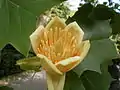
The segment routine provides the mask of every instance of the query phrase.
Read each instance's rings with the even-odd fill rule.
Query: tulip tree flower
[[[90,43],[89,40],[83,41],[84,32],[82,30],[76,22],[73,22],[68,25],[66,25],[64,21],[63,21],[58,17],[54,17],[47,25],[46,27],[45,27],[41,25],[31,34],[30,38],[32,46],[32,47],[38,58],[40,58],[41,65],[46,72],[47,83],[48,85],[48,90],[63,90],[65,80],[65,76],[66,72],[70,71],[72,69],[78,65],[85,57],[88,52],[90,47]]]

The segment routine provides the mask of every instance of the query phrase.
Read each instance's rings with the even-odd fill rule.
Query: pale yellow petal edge
[[[56,66],[52,63],[53,62],[46,57],[46,56],[39,54],[36,55],[41,59],[40,61],[42,67],[44,67],[42,68],[46,70],[46,72],[50,73],[52,75],[63,75],[63,73],[58,70]]]
[[[62,29],[64,29],[66,26],[65,22],[63,20],[56,16],[57,17],[55,17],[49,22],[45,28],[47,30],[51,29],[50,28],[56,27],[60,28],[59,27]]]
[[[74,21],[75,22],[73,22],[69,24],[65,27],[65,30],[68,30],[69,33],[70,31],[73,35],[74,33],[74,35],[77,39],[79,44],[80,43],[81,43],[83,39],[84,33],[80,26]]]
[[[39,46],[40,39],[40,35],[44,29],[45,28],[41,25],[30,35],[30,39],[32,47],[36,55],[37,53],[38,55],[38,50],[37,49]]]

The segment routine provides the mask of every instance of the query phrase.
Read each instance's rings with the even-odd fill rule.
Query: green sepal
[[[39,58],[35,56],[36,57],[31,57],[23,59],[17,61],[17,65],[20,65],[20,68],[24,70],[31,70],[40,71],[41,64],[40,63],[40,58]]]

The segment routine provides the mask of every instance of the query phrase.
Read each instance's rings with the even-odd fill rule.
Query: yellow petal
[[[64,29],[66,25],[65,22],[58,17],[57,16],[55,17],[47,24],[46,29],[46,30],[50,30],[51,29],[56,30],[56,26],[58,28]]]
[[[61,32],[66,26],[65,22],[61,19],[58,17],[54,17],[47,25],[45,28],[46,32],[48,32],[48,38],[49,46],[50,46],[56,42],[60,37]]]
[[[74,56],[76,57],[71,57],[64,60],[60,61],[59,62],[55,64],[58,69],[62,72],[66,72],[74,68],[78,63],[78,61],[79,63],[81,59],[80,56]]]
[[[83,41],[81,44],[80,49],[81,54],[80,55],[81,59],[83,60],[87,54],[90,48],[90,41],[89,40],[85,40],[87,41]]]
[[[71,57],[67,59],[60,61],[59,62],[55,64],[58,69],[62,72],[66,72],[69,71],[75,67],[84,59],[88,52],[90,47],[90,44],[88,40],[87,41],[83,41],[81,44],[80,49],[81,53],[80,56]]]
[[[38,50],[37,50],[40,44],[40,40],[42,40],[40,38],[43,32],[44,28],[44,27],[40,25],[30,36],[30,42],[31,40],[32,47],[35,53],[38,54],[39,53]]]
[[[65,81],[65,73],[62,75],[52,75],[48,73],[46,73],[47,80],[48,90],[63,90]]]
[[[36,55],[41,59],[40,61],[41,65],[46,71],[47,72],[51,74],[52,75],[62,75],[63,73],[58,70],[56,66],[52,63],[53,62],[46,57],[46,56],[39,54]]]
[[[77,43],[81,43],[83,39],[84,33],[80,27],[76,22],[73,22],[71,23],[65,27],[65,30],[69,30],[67,31],[72,34],[72,36],[76,37],[77,42],[76,40]]]

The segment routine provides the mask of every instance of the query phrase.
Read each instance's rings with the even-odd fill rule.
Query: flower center
[[[42,32],[41,34],[40,41],[39,45],[38,50],[39,53],[44,55],[48,57],[54,64],[64,59],[75,56],[80,56],[79,46],[77,38],[72,33],[67,30],[62,29],[58,27],[54,27],[56,28],[51,28],[48,30],[44,30],[40,32]]]

